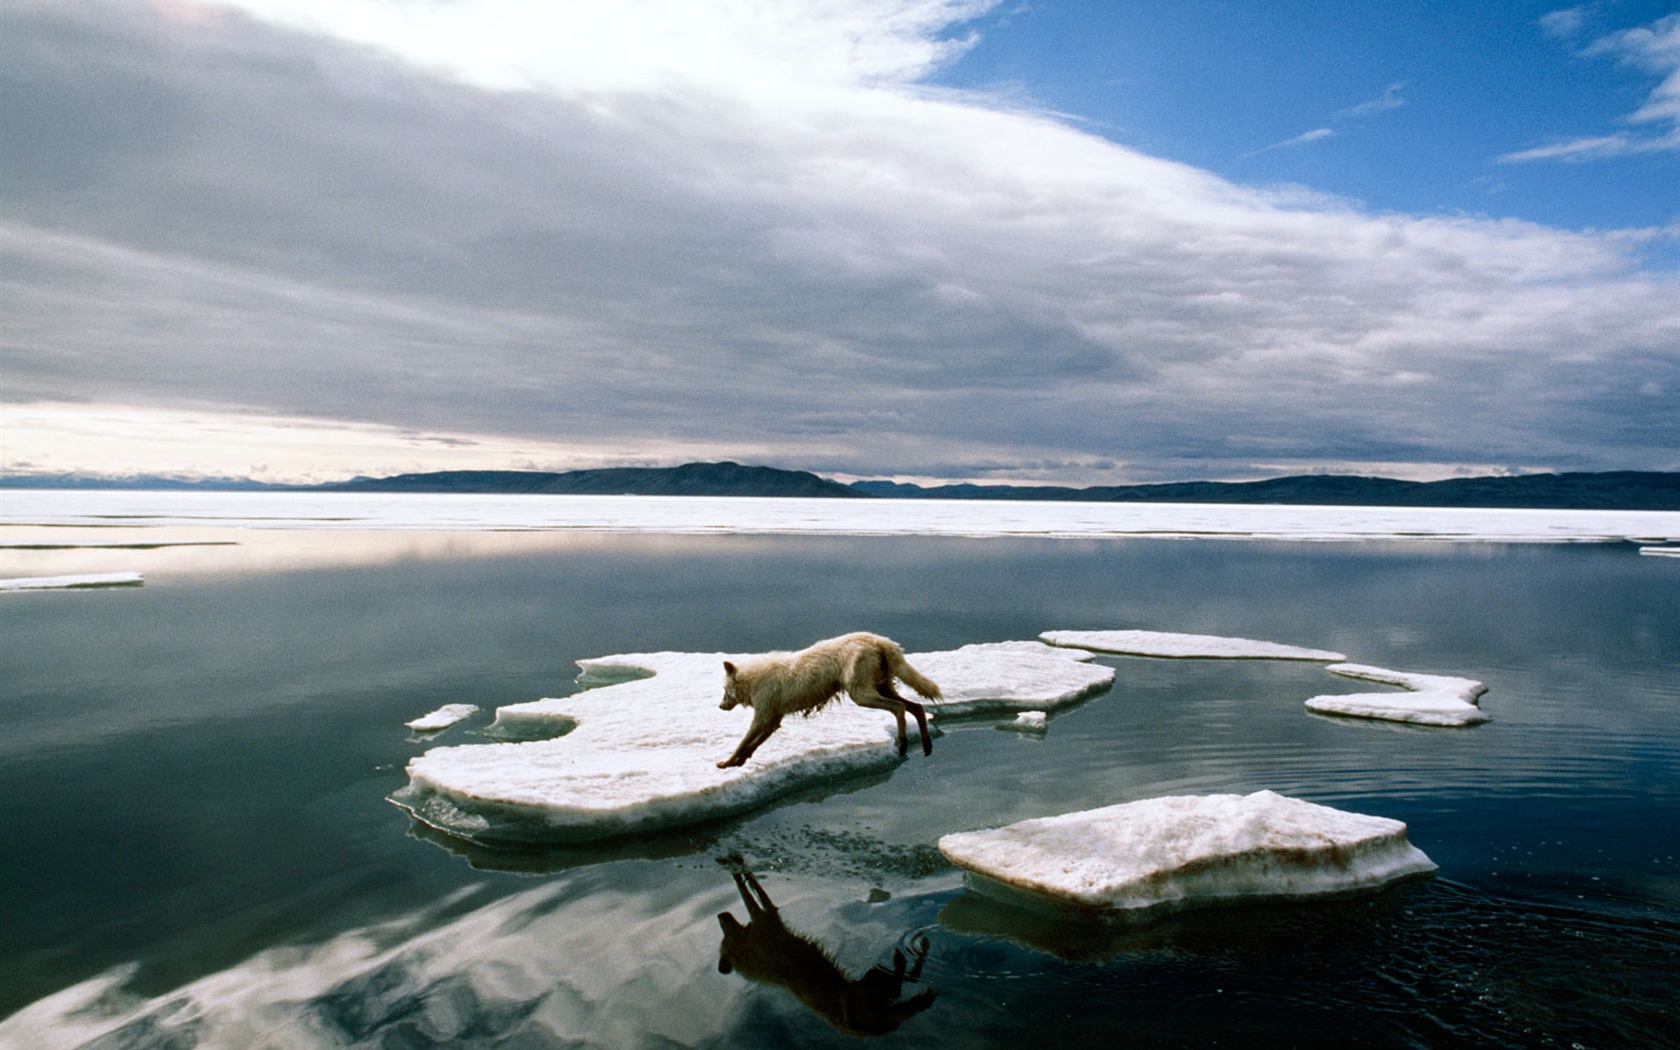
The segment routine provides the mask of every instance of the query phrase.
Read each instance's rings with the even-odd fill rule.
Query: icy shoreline
[[[619,533],[713,534],[717,533],[1227,539],[1314,541],[1386,540],[1470,542],[1636,542],[1648,545],[1680,542],[1680,512],[1006,501],[616,496],[494,496],[480,495],[42,490],[12,490],[0,508],[0,525],[171,526],[335,530],[516,530]]]

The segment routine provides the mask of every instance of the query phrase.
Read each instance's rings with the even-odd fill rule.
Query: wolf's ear
[[[735,677],[737,673],[737,667],[731,661],[724,661],[723,665],[727,677]]]

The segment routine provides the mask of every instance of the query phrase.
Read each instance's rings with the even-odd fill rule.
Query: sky
[[[1011,0],[0,0],[0,472],[232,476],[294,482],[439,469],[568,469],[730,459],[851,478],[1091,485],[1330,472],[1417,478],[1575,470],[1680,470],[1680,5],[1291,0],[1268,3]]]

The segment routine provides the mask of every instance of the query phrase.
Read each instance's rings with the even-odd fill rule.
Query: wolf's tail
[[[895,651],[888,653],[885,657],[892,675],[902,681],[924,698],[936,700],[942,697],[941,691],[937,684],[920,673],[904,658],[902,652]]]

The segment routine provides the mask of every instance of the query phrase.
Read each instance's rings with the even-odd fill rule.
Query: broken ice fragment
[[[1321,713],[1438,726],[1464,726],[1489,721],[1491,717],[1477,706],[1477,698],[1487,691],[1484,683],[1464,678],[1403,672],[1356,664],[1334,664],[1325,669],[1340,676],[1398,686],[1408,691],[1399,693],[1369,693],[1316,696],[1305,701],[1306,708]]]
[[[1128,655],[1174,658],[1267,659],[1337,662],[1347,660],[1344,654],[1271,642],[1232,637],[1134,630],[1096,631],[1077,630],[1045,631],[1040,637],[1051,644]]]
[[[439,708],[431,713],[405,723],[406,727],[417,732],[431,732],[440,731],[454,725],[476,713],[479,709],[476,705],[466,704],[450,704]]]
[[[1335,895],[1374,890],[1400,879],[1431,873],[1437,866],[1407,840],[1404,822],[1347,812],[1262,790],[1249,795],[1169,796],[1017,823],[996,829],[944,835],[938,842],[941,853],[964,870],[970,888],[982,894],[1092,919],[1115,920],[1189,907]]]

